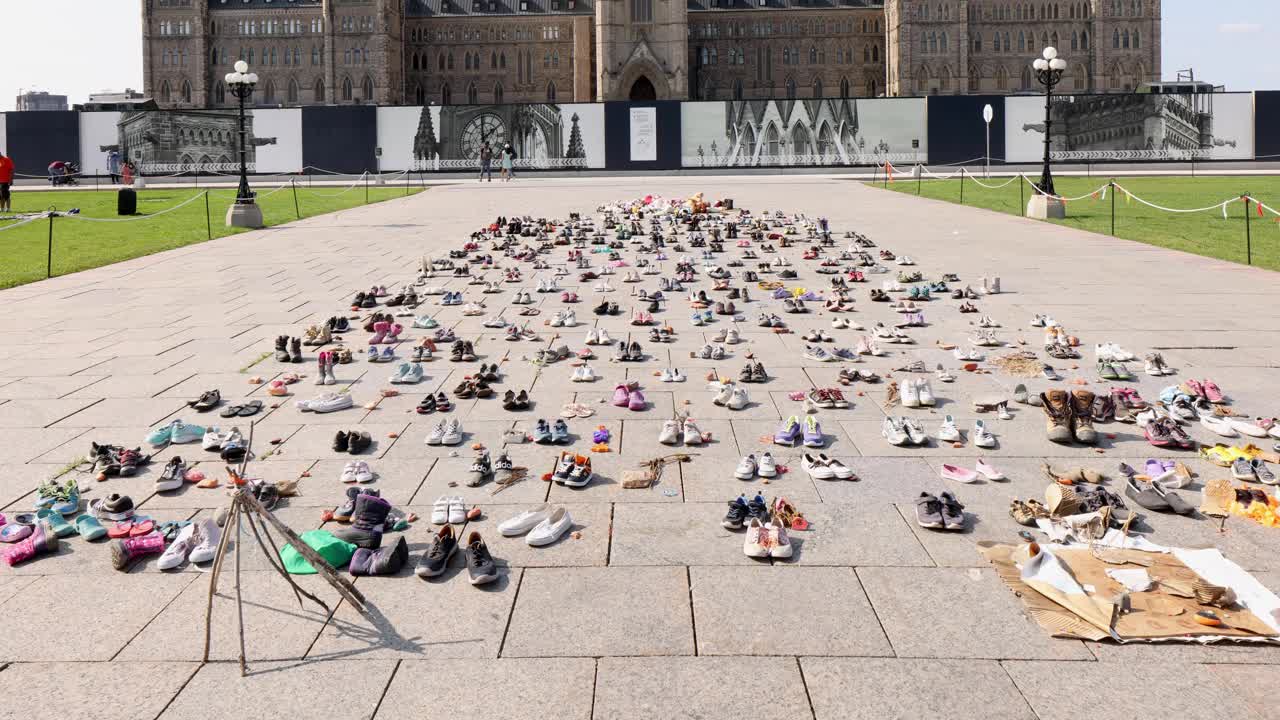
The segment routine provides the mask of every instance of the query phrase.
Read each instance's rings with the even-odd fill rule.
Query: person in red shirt
[[[13,181],[14,171],[14,162],[0,151],[0,212],[10,212],[11,195],[10,188]]]

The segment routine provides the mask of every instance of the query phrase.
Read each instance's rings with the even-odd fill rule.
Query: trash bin
[[[118,191],[117,206],[117,211],[118,215],[133,215],[137,213],[137,199],[136,192],[132,189],[128,188],[124,188]]]

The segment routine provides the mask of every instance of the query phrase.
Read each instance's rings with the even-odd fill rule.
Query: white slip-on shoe
[[[756,517],[752,517],[747,527],[746,536],[744,540],[744,553],[749,557],[769,557],[769,531]]]
[[[988,463],[982,458],[978,458],[975,464],[975,470],[988,480],[1001,480],[1005,479],[1005,475]]]
[[[1231,424],[1224,419],[1209,415],[1200,415],[1200,424],[1207,429],[1223,437],[1237,437],[1238,434]]]
[[[831,480],[835,479],[835,474],[832,468],[809,453],[804,453],[802,457],[802,467],[814,480]]]
[[[559,506],[545,519],[531,530],[526,537],[527,544],[534,547],[549,545],[557,540],[573,526],[573,520],[565,507]]]
[[[201,563],[213,560],[221,539],[221,530],[213,518],[209,518],[198,524],[197,539],[188,557],[188,561],[192,563]]]
[[[927,380],[920,380],[916,382],[917,389],[917,393],[920,405],[927,407],[931,407],[936,405],[936,400],[932,392],[931,387]]]
[[[902,427],[907,436],[910,443],[914,445],[922,445],[926,444],[928,438],[922,426],[916,420],[909,418],[900,418]]]
[[[522,535],[530,531],[551,516],[553,509],[551,505],[545,503],[534,508],[522,512],[504,521],[497,526],[499,531],[503,536],[512,537]]]

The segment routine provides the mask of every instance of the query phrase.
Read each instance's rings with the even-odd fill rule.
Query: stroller
[[[48,166],[49,180],[52,186],[69,185],[78,185],[79,165],[73,162],[55,161]]]

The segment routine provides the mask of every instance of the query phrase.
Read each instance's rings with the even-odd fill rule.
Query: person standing
[[[0,151],[0,212],[11,212],[11,195],[10,188],[13,182],[14,174],[14,164],[11,158],[4,155],[3,151]]]
[[[479,161],[480,159],[480,174],[479,181],[483,181],[487,178],[490,183],[492,180],[492,170],[493,150],[487,141],[484,141],[480,150]]]
[[[514,161],[516,154],[510,143],[506,143],[502,151],[502,174],[504,181],[508,181],[514,178]]]
[[[108,173],[110,177],[112,184],[119,184],[121,172],[121,158],[118,150],[113,149],[108,152],[106,160]]]

